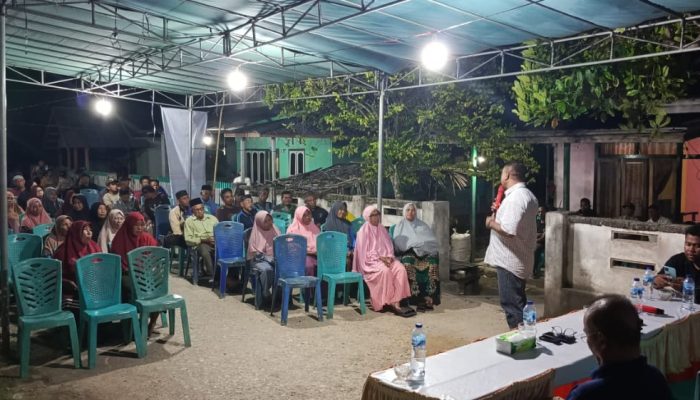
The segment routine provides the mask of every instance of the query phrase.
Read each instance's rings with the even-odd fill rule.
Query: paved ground
[[[443,283],[443,304],[434,311],[408,319],[370,311],[363,317],[355,307],[336,306],[335,319],[319,322],[301,307],[291,310],[287,327],[280,326],[278,312],[271,318],[267,312],[256,311],[250,303],[241,303],[239,295],[219,300],[211,290],[192,286],[181,278],[171,278],[171,291],[187,298],[193,347],[185,349],[178,320],[176,334],[170,338],[166,329],[148,343],[148,356],[143,359],[136,358],[133,345],[120,346],[116,329],[106,328],[102,333],[115,339],[99,344],[97,366],[92,370],[74,370],[69,355],[61,352],[57,335],[43,333],[34,339],[32,345],[31,378],[24,381],[17,379],[18,365],[0,363],[0,398],[21,399],[226,399],[292,398],[307,399],[359,399],[364,381],[369,373],[390,367],[398,360],[408,360],[410,353],[410,333],[414,322],[423,321],[428,333],[428,353],[435,354],[508,329],[498,304],[494,278],[490,274],[482,279],[482,290],[479,296],[460,296],[455,283]],[[529,284],[528,293],[537,303],[542,304],[541,280]],[[87,363],[87,352],[83,351],[83,362]]]

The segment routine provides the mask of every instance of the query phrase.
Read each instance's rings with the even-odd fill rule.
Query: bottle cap
[[[633,278],[634,281],[639,281],[641,280],[637,277]]]
[[[415,324],[415,327],[418,328],[422,328],[423,326],[423,324],[419,322]]]
[[[527,303],[527,305],[532,305],[535,303],[531,300],[528,300]]]

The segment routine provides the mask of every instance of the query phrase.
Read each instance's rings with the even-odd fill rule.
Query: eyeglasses
[[[552,333],[562,340],[564,342],[570,344],[576,342],[576,336],[577,332],[571,328],[564,328],[556,326],[552,326]]]

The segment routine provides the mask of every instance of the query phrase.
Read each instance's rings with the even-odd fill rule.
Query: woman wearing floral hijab
[[[56,218],[54,226],[48,236],[44,240],[43,255],[46,257],[53,258],[57,248],[64,243],[69,230],[72,224],[72,220],[67,215],[62,215]]]
[[[21,223],[21,231],[31,233],[34,227],[38,225],[51,223],[52,222],[50,217],[43,208],[41,200],[37,198],[30,198],[27,202],[27,209],[24,217]]]

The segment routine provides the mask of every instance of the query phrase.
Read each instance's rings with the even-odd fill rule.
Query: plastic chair
[[[365,222],[365,220],[361,217],[355,219],[351,222],[352,228],[354,233],[357,234],[357,233],[361,227]]]
[[[19,234],[8,235],[8,275],[9,283],[12,284],[12,268],[20,262],[32,258],[37,258],[42,256],[43,241],[41,237],[33,234],[19,233]]]
[[[327,231],[326,230],[326,223],[322,224],[321,223],[320,230],[323,232]]]
[[[100,201],[100,197],[98,191],[95,189],[80,189],[80,194],[84,195],[87,201],[88,205],[88,207],[92,207],[93,204],[98,202]]]
[[[20,357],[20,378],[28,377],[30,354],[31,332],[35,330],[66,326],[69,330],[73,359],[75,368],[80,368],[80,352],[75,319],[73,313],[61,310],[62,270],[60,261],[46,258],[32,258],[23,261],[14,266],[12,271],[16,288],[19,316],[18,320]]]
[[[270,310],[270,315],[273,315],[273,307],[275,303],[276,294],[278,285],[283,287],[281,325],[287,325],[287,320],[290,294],[293,288],[306,289],[307,293],[304,297],[305,311],[309,312],[309,303],[310,297],[308,292],[310,288],[315,288],[315,295],[317,312],[319,321],[323,321],[323,312],[321,296],[321,282],[317,277],[305,275],[305,269],[307,246],[306,239],[300,235],[283,235],[275,238],[273,244],[274,253],[276,262],[275,275],[275,283],[273,286],[273,293],[272,304]]]
[[[91,369],[95,367],[97,340],[97,325],[104,322],[131,320],[132,329],[139,359],[146,355],[146,349],[139,325],[139,321],[136,307],[130,304],[121,303],[121,256],[105,253],[96,253],[77,259],[76,271],[80,302],[80,336],[83,337],[86,324],[88,328],[88,368]]]
[[[154,232],[158,242],[162,244],[164,237],[168,234],[170,230],[169,215],[171,209],[169,205],[159,205],[154,209],[155,221]]]
[[[220,270],[219,295],[220,299],[225,297],[227,276],[229,268],[241,268],[244,276],[245,274],[246,257],[244,246],[244,229],[243,224],[229,221],[219,222],[214,228],[215,248],[215,264]]]
[[[169,335],[174,335],[175,325],[175,310],[180,309],[183,334],[186,348],[191,346],[188,318],[185,300],[182,296],[175,294],[168,294],[168,286],[170,255],[169,250],[161,247],[142,247],[130,251],[127,255],[129,266],[129,272],[132,284],[132,295],[133,301],[140,313],[141,331],[144,342],[146,341],[148,331],[148,322],[151,313],[168,311],[169,320]]]
[[[343,295],[344,301],[344,306],[348,304],[348,284],[354,283],[358,284],[358,301],[360,305],[361,314],[365,315],[366,311],[364,298],[363,281],[362,275],[356,272],[346,272],[347,254],[347,235],[339,232],[323,232],[317,236],[317,259],[318,261],[317,272],[318,277],[323,281],[328,282],[327,317],[331,320],[333,317],[336,287],[339,283],[344,285]]]
[[[50,233],[54,226],[54,224],[52,223],[47,223],[45,224],[41,224],[34,227],[32,231],[33,234],[39,236],[43,239]]]
[[[253,290],[255,294],[255,299],[254,303],[256,311],[260,309],[262,305],[262,292],[261,285],[259,281],[259,274],[252,272],[252,260],[246,260],[246,265],[243,273],[243,277],[242,281],[244,285],[242,292],[242,302],[245,302],[246,288],[248,282],[250,281]],[[244,247],[247,251],[250,238],[252,232],[252,228],[244,230]]]

